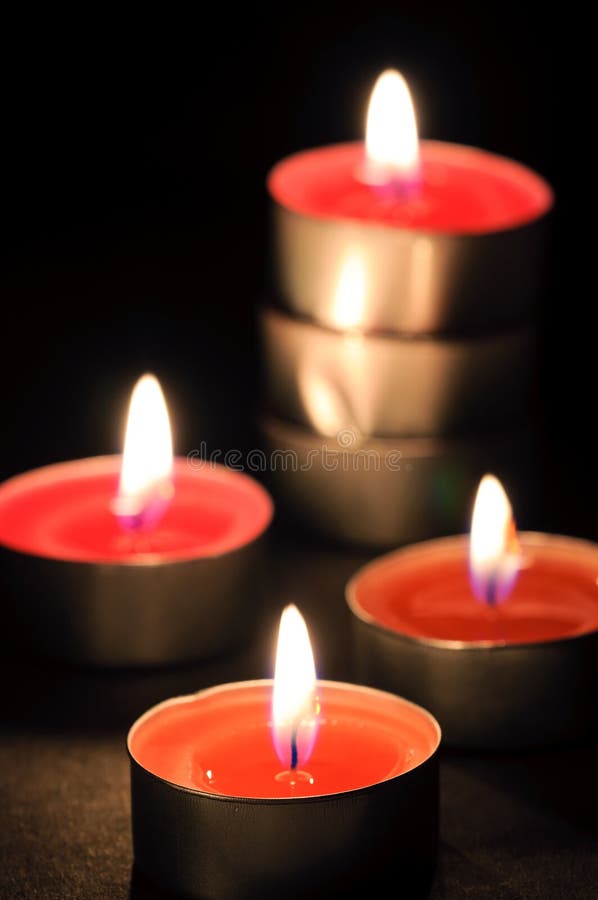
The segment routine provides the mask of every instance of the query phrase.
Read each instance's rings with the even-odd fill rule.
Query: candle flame
[[[371,185],[384,185],[393,184],[408,192],[416,191],[419,186],[420,174],[418,135],[415,113],[409,88],[403,76],[395,69],[388,69],[380,75],[373,89],[369,103],[366,128],[366,167],[365,180]]]
[[[173,495],[173,456],[171,431],[167,407],[159,382],[152,374],[146,374],[139,379],[132,393],[129,408],[119,486],[113,509],[122,527],[128,530],[139,530],[153,527],[163,515]]]
[[[477,598],[491,607],[507,599],[513,589],[521,564],[521,557],[518,538],[510,502],[499,480],[491,475],[485,475],[480,482],[475,501],[472,519],[469,553],[471,582],[474,593]]]
[[[288,770],[295,770],[306,763],[311,755],[316,738],[319,708],[315,667],[312,650],[305,621],[296,606],[290,605],[283,610],[280,622],[276,658],[272,708],[274,746],[280,762]]]

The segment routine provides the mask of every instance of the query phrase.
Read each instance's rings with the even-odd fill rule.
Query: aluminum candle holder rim
[[[485,334],[474,339],[416,339],[322,328],[271,307],[262,311],[260,326],[263,348],[263,380],[267,403],[281,416],[302,424],[314,432],[326,431],[333,425],[355,424],[361,433],[369,435],[405,435],[472,434],[526,418],[531,408],[535,358],[537,350],[537,328],[533,323],[499,334]]]
[[[379,446],[381,450],[394,447],[408,446],[408,453],[404,454],[406,459],[438,459],[445,453],[454,455],[457,451],[470,448],[472,437],[482,445],[493,442],[505,433],[500,429],[483,429],[472,435],[464,435],[459,433],[446,435],[397,435],[385,434],[371,435],[354,432],[355,443],[345,447],[340,444],[327,448],[329,453],[350,454],[357,454],[367,448]],[[259,420],[263,427],[284,431],[287,436],[291,435],[294,442],[309,450],[316,442],[320,444],[336,440],[339,434],[339,430],[328,433],[316,433],[304,425],[285,420],[268,410],[261,415]],[[515,423],[512,433],[517,436],[527,436],[529,429],[529,423]],[[385,556],[408,548],[402,547],[386,552]],[[427,541],[413,542],[410,546]],[[451,534],[451,538],[459,536]],[[448,539],[443,537],[436,540]]]
[[[72,567],[81,567],[85,570],[92,567],[105,572],[113,570],[117,572],[127,570],[150,570],[157,567],[162,572],[171,570],[175,568],[197,566],[226,558],[252,547],[262,540],[272,521],[272,517],[262,530],[255,537],[243,544],[218,553],[183,557],[165,562],[159,553],[145,554],[146,558],[115,561],[98,559],[84,560],[74,559],[67,557],[47,556],[15,548],[0,542],[0,553],[9,553],[19,558],[42,561],[51,565],[68,565]],[[144,557],[141,552],[138,557]]]
[[[435,547],[442,545],[448,546],[464,538],[462,534],[448,536],[415,542],[380,555],[359,568],[345,585],[345,601],[351,613],[363,624],[398,641],[446,651],[464,651],[511,652],[515,650],[526,650],[548,646],[563,645],[584,639],[596,632],[595,630],[540,640],[512,643],[495,643],[487,641],[463,641],[405,634],[405,633],[381,623],[363,609],[356,599],[355,588],[357,581],[363,573],[381,562],[419,550],[426,544],[434,543]],[[523,531],[518,534],[531,544],[538,543],[570,543],[596,553],[598,560],[598,547],[590,540],[567,535],[550,534],[534,531]]]
[[[308,796],[288,797],[246,797],[241,795],[221,794],[178,784],[152,772],[136,759],[131,749],[131,741],[137,728],[148,718],[162,708],[175,704],[189,702],[198,697],[218,692],[224,685],[214,685],[191,694],[181,695],[164,700],[151,707],[135,720],[128,732],[126,742],[127,752],[130,762],[142,770],[145,775],[169,788],[173,788],[181,792],[219,802],[240,803],[268,806],[293,805],[307,803],[327,803],[358,796],[362,794],[382,789],[388,784],[409,775],[427,765],[438,756],[442,738],[442,729],[436,718],[421,705],[401,696],[399,698],[404,704],[416,709],[426,717],[436,732],[436,743],[431,753],[417,765],[403,772],[355,789]],[[317,679],[317,686],[358,689],[397,699],[397,694],[381,689],[365,685],[341,682],[327,679]],[[274,686],[274,678],[265,678],[232,682],[225,685],[229,689],[245,687]]]
[[[536,324],[527,316],[522,316],[519,320],[501,324],[489,331],[481,327],[468,331],[460,329],[437,332],[431,331],[411,331],[398,329],[380,328],[359,324],[346,327],[341,324],[336,325],[329,321],[319,320],[315,315],[288,309],[282,300],[277,299],[272,302],[266,302],[263,308],[265,313],[269,313],[283,319],[289,319],[301,326],[314,328],[321,332],[342,336],[350,340],[350,338],[386,341],[390,343],[403,342],[413,344],[468,345],[474,340],[481,342],[486,341],[490,344],[501,338],[506,338],[522,331],[534,332]]]
[[[261,494],[268,507],[268,516],[261,527],[249,541],[228,548],[199,554],[190,550],[189,555],[167,560],[162,552],[139,553],[130,557],[117,560],[105,559],[87,559],[64,555],[47,555],[19,548],[0,541],[0,549],[22,557],[45,561],[54,564],[67,564],[72,566],[95,567],[103,570],[146,569],[158,567],[162,570],[187,565],[194,565],[224,558],[252,545],[261,539],[270,526],[274,517],[274,502],[268,490],[258,481],[245,473],[236,471],[216,462],[209,462],[210,469],[229,474],[244,481],[248,480]],[[120,454],[103,454],[98,456],[84,457],[52,463],[11,476],[0,484],[0,497],[3,490],[25,480],[32,483],[51,472],[56,472],[63,468],[67,469],[73,465],[85,465],[100,469],[110,461],[120,458]],[[186,457],[174,457],[175,460]]]
[[[555,205],[555,192],[546,178],[524,163],[510,158],[504,154],[495,153],[472,145],[446,141],[424,139],[423,143],[434,148],[442,148],[447,146],[467,152],[471,152],[503,161],[517,167],[523,173],[535,179],[546,192],[547,204],[543,212],[518,224],[484,231],[460,230],[446,230],[423,228],[410,228],[403,225],[395,226],[365,219],[338,214],[324,214],[305,213],[293,206],[288,206],[277,197],[272,189],[273,174],[289,160],[321,148],[312,147],[289,154],[274,164],[269,171],[266,180],[268,191],[273,201],[282,208],[295,215],[315,223],[324,223],[361,228],[382,233],[401,233],[424,237],[434,240],[466,239],[471,240],[491,238],[495,235],[510,234],[532,226],[550,214]],[[326,146],[332,148],[344,146],[349,143],[340,141]]]

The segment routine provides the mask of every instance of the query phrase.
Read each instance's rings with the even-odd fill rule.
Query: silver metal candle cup
[[[0,547],[0,561],[5,577],[5,584],[21,623],[32,643],[48,655],[71,663],[110,667],[167,665],[211,657],[239,645],[251,635],[261,594],[265,536],[264,532],[246,545],[220,555],[169,562],[149,558],[130,563],[78,562],[18,552],[7,547]]]
[[[171,891],[194,900],[278,900],[284,898],[319,898],[363,896],[365,890],[382,890],[394,876],[407,897],[425,896],[435,863],[438,827],[438,750],[415,769],[385,781],[350,792],[313,797],[286,799],[262,799],[222,796],[178,786],[147,771],[131,754],[131,737],[137,724],[130,730],[128,742],[131,771],[132,819],[135,864],[151,879]]]
[[[480,479],[487,471],[493,471],[503,480],[522,518],[534,508],[537,501],[535,438],[533,430],[526,429],[469,439],[363,438],[351,427],[340,429],[334,437],[319,436],[273,417],[263,417],[260,424],[271,488],[282,510],[309,534],[315,532],[340,543],[375,548],[386,548],[456,531],[462,526],[463,510],[470,506]]]
[[[339,332],[300,320],[274,309],[262,311],[263,355],[266,399],[274,413],[322,434],[352,423],[363,435],[439,435],[500,426],[503,421],[516,421],[528,414],[531,404],[536,352],[536,333],[529,327],[502,334],[466,339],[397,336]]]
[[[391,691],[396,691],[431,710],[441,724],[444,741],[449,745],[472,748],[512,749],[554,744],[581,738],[592,732],[598,723],[596,696],[598,688],[598,632],[544,642],[499,646],[489,646],[414,637],[398,633],[373,620],[356,601],[355,586],[363,568],[349,582],[346,589],[346,600],[352,615],[357,667],[364,682]],[[559,536],[537,535],[531,532],[520,535],[524,542],[570,541],[572,548],[584,546],[598,558],[598,549],[589,543]],[[462,543],[465,538],[461,535],[434,542],[447,548]],[[427,544],[396,550],[396,556],[424,552]]]
[[[273,199],[273,242],[274,288],[287,310],[331,327],[339,327],[339,286],[348,267],[357,260],[365,287],[354,324],[364,329],[417,334],[490,330],[526,320],[534,311],[543,277],[543,257],[546,233],[545,215],[519,227],[480,234],[448,234],[398,228],[338,218],[318,218],[295,212]]]

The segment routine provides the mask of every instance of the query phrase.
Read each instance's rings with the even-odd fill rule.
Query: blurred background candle
[[[528,532],[517,535],[508,498],[498,480],[488,475],[480,485],[473,515],[471,536],[452,537],[416,544],[373,561],[357,572],[347,585],[346,598],[353,616],[355,644],[361,673],[368,683],[399,692],[429,707],[439,719],[447,741],[457,745],[506,747],[544,744],[576,738],[591,732],[597,722],[595,692],[598,681],[598,546],[580,539]]]
[[[337,328],[332,300],[346,261],[358,250],[368,289],[357,325],[363,329],[416,334],[455,332],[473,333],[516,325],[531,316],[543,272],[542,257],[543,220],[553,204],[552,190],[539,175],[517,162],[476,148],[434,141],[419,141],[414,109],[407,84],[398,71],[383,72],[373,90],[368,111],[365,142],[345,143],[304,151],[282,160],[272,170],[267,181],[274,207],[274,291],[288,311]]]
[[[131,400],[123,455],[91,458],[56,464],[16,476],[0,486],[0,542],[3,562],[13,581],[14,596],[27,633],[49,654],[73,661],[104,665],[166,664],[213,655],[246,639],[255,617],[254,603],[259,598],[261,540],[274,511],[268,493],[249,476],[209,463],[173,458],[169,419],[162,392],[155,377],[146,375],[138,382]]]
[[[281,616],[274,679],[219,685],[194,695],[170,699],[149,710],[132,727],[127,741],[131,760],[133,833],[136,865],[164,886],[186,896],[241,900],[266,896],[319,896],[367,885],[381,885],[396,871],[406,891],[429,878],[437,840],[437,751],[441,735],[435,720],[424,710],[396,696],[347,683],[316,681],[314,661],[304,620],[295,606],[288,606]]]
[[[536,306],[542,280],[545,219],[553,203],[551,187],[538,175],[518,162],[476,148],[419,139],[415,112],[406,79],[393,69],[383,72],[372,90],[364,142],[336,144],[299,152],[275,164],[267,179],[273,210],[272,292],[261,316],[264,403],[263,440],[271,449],[275,433],[297,456],[314,449],[313,462],[305,471],[273,471],[271,483],[281,505],[300,524],[341,542],[385,547],[456,531],[482,473],[490,468],[510,482],[522,515],[535,515],[538,501],[537,468],[528,464],[535,452],[534,416],[538,349]],[[338,508],[336,480],[324,476],[322,453],[331,453],[338,468],[349,464],[343,490],[355,500],[342,517],[327,511]],[[394,514],[383,513],[382,528],[367,498],[381,493],[394,504]],[[389,472],[380,460],[380,442],[404,459],[405,469]],[[378,469],[355,470],[356,453],[379,459]],[[351,433],[350,445],[330,439]]]

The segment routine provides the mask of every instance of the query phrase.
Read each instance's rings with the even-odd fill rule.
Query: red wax
[[[512,160],[471,147],[432,141],[421,141],[420,145],[422,180],[421,191],[417,197],[409,198],[385,194],[360,180],[359,173],[363,169],[365,149],[362,143],[339,144],[305,151],[284,159],[271,170],[268,182],[270,193],[279,204],[305,216],[326,219],[344,219],[430,232],[465,233],[486,233],[519,227],[545,214],[553,204],[553,194],[547,182],[528,168]]]
[[[122,530],[111,508],[117,489],[121,460],[120,455],[72,461],[42,468],[15,477],[0,485],[0,544],[24,553],[70,561],[133,564],[163,563],[223,554],[243,546],[256,538],[265,530],[272,516],[272,504],[268,493],[249,476],[218,466],[191,467],[185,458],[176,459],[174,469],[174,497],[168,509],[153,531],[136,536]]]
[[[313,753],[303,768],[305,776],[293,786],[287,779],[279,780],[281,766],[274,749],[271,722],[272,680],[264,680],[218,686],[191,696],[170,700],[152,709],[134,724],[129,735],[129,749],[134,759],[146,770],[174,784],[199,791],[235,797],[280,798],[327,795],[360,789],[395,777],[418,766],[431,756],[439,745],[440,733],[437,723],[426,711],[396,696],[367,688],[335,682],[319,682],[318,689],[322,712]]]
[[[471,590],[468,563],[468,537],[449,538],[422,543],[383,557],[366,566],[355,578],[349,588],[349,598],[355,612],[362,618],[404,635],[423,640],[471,644],[496,645],[536,643],[578,636],[598,629],[598,547],[588,542],[559,536],[524,533],[519,536],[523,555],[523,565],[510,597],[496,608],[489,607],[475,598]]]

